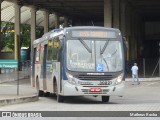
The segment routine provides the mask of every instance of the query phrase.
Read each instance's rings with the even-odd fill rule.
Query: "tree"
[[[1,24],[2,28],[1,27],[2,35],[2,45],[1,47],[3,48],[0,48],[4,51],[14,51],[14,23],[8,22],[2,22],[2,26]],[[30,40],[31,36],[30,33],[31,29],[30,25],[26,24],[21,24],[20,40],[20,46],[23,47],[30,47],[30,45],[31,43],[30,44],[31,38]],[[36,39],[41,37],[43,35],[44,31],[43,27],[36,27]]]
[[[13,51],[14,49],[14,34],[13,27],[14,29],[14,24],[9,22],[2,22],[1,26],[2,26],[1,30],[2,32],[1,34],[2,44],[1,48],[2,47],[1,49],[5,51]]]
[[[30,37],[31,39],[30,33],[30,29],[31,29],[30,25],[26,24],[22,24],[21,27],[20,39],[21,43],[21,47],[29,47],[30,45],[30,40],[31,42]]]

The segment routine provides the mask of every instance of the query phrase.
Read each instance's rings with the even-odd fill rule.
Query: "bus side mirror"
[[[128,42],[125,37],[121,38],[123,39],[123,43],[126,51],[127,50],[129,49],[129,45]]]

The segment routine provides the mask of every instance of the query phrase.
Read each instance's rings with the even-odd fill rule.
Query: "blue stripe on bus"
[[[64,46],[64,48],[63,53],[64,51],[63,58],[63,71],[62,69],[63,80],[68,80],[66,73],[66,44],[63,44]],[[66,42],[65,35],[64,37],[64,43]]]

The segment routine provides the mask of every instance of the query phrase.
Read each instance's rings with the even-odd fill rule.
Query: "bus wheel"
[[[36,83],[36,87],[38,94],[38,96],[42,97],[44,94],[44,93],[41,89],[40,91],[39,85],[39,81],[37,76]]]
[[[109,100],[110,96],[102,96],[102,102],[109,102]]]
[[[39,97],[43,97],[44,93],[42,90],[39,90],[38,95]]]
[[[50,96],[50,92],[48,92],[44,93],[45,98],[46,97],[49,97]]]
[[[55,83],[55,88],[56,92],[55,90],[56,94],[58,103],[59,102],[64,102],[64,96],[62,96],[58,94],[58,90],[57,83]]]
[[[57,101],[60,102],[64,102],[64,96],[58,95],[57,96]]]

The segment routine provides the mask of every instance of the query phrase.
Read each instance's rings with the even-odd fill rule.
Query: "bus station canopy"
[[[15,21],[15,14],[14,10],[15,12],[14,4],[13,2],[3,1],[1,5],[1,21],[4,21],[14,23]],[[31,22],[31,12],[30,10],[31,8],[27,6],[22,6],[21,9],[21,24],[30,24]],[[36,13],[36,25],[39,26],[43,26],[44,17],[43,12],[43,10],[38,10]],[[49,14],[49,26],[52,28],[54,26],[55,16],[54,14]]]

